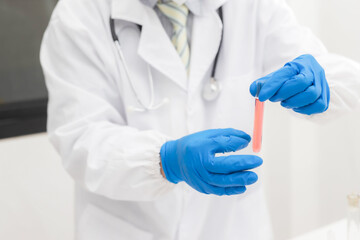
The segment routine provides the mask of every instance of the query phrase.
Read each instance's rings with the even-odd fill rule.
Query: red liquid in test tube
[[[255,113],[254,122],[253,139],[253,143],[252,148],[253,146],[253,151],[256,153],[260,152],[262,143],[262,136],[263,124],[264,106],[264,102],[260,102],[258,98],[258,95],[260,90],[260,86],[258,86],[257,89],[258,92],[257,93],[255,101]]]

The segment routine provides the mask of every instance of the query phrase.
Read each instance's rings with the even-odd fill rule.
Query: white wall
[[[39,134],[23,137],[0,140],[0,239],[15,240],[33,239],[40,240],[71,240],[73,232],[73,189],[72,182],[63,169],[58,156],[51,146],[45,134]]]
[[[277,104],[267,104],[264,138],[265,180],[267,195],[276,236],[276,240],[286,239],[308,231],[344,217],[346,213],[346,195],[353,191],[360,191],[360,149],[359,145],[360,127],[360,113],[354,113],[329,124],[322,126],[294,118],[281,109]],[[323,41],[330,51],[347,56],[359,61],[360,57],[360,31],[354,29],[360,21],[360,16],[357,11],[360,7],[360,0],[288,0],[298,18],[299,22],[311,28],[319,38]]]

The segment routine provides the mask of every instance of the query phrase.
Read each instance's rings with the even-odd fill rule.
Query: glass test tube
[[[360,238],[360,207],[359,205],[360,199],[359,195],[355,194],[351,194],[347,196],[348,201],[348,205],[347,224],[347,240],[359,240]]]
[[[263,120],[264,110],[264,102],[259,101],[258,97],[261,87],[259,84],[257,87],[257,93],[255,99],[255,115],[254,120],[253,139],[253,143],[252,148],[253,146],[253,151],[256,153],[260,152],[261,148],[262,140]]]

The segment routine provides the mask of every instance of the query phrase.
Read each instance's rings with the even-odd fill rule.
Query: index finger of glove
[[[224,136],[228,137],[232,136],[245,139],[245,140],[250,141],[251,139],[251,137],[249,135],[242,131],[235,129],[231,128],[228,128],[224,129],[212,129],[205,131],[206,135],[208,138],[212,138]]]
[[[265,101],[269,99],[277,93],[277,92],[287,80],[291,79],[298,74],[297,70],[293,68],[290,66],[286,66],[269,75],[269,77],[265,77],[265,79],[258,96],[260,101]]]
[[[232,152],[242,149],[248,146],[249,142],[250,141],[246,139],[241,137],[235,136],[228,136],[224,135],[222,136],[214,137],[209,139],[209,150],[211,154],[219,153]]]
[[[210,159],[204,163],[204,166],[206,170],[212,173],[223,174],[227,174],[242,171],[249,170],[260,166],[263,162],[263,160],[259,157],[255,155],[232,155],[230,156],[225,156],[217,157]]]
[[[300,74],[285,82],[277,92],[275,95],[270,98],[270,101],[274,102],[283,101],[301,92],[302,92],[310,86],[311,86],[313,82],[313,78],[311,77],[305,76],[305,74]]]

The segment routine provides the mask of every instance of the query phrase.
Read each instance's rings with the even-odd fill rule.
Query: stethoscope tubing
[[[112,38],[115,44],[117,52],[123,67],[127,79],[138,103],[142,108],[131,107],[130,110],[141,112],[153,110],[156,110],[169,101],[169,98],[164,98],[160,103],[155,105],[154,102],[155,95],[154,90],[154,85],[153,76],[149,64],[147,64],[147,69],[148,79],[150,87],[150,100],[149,104],[146,104],[141,100],[131,79],[130,72],[125,60],[125,58],[117,35],[115,31],[115,22],[113,18],[110,18],[110,26]],[[220,84],[217,81],[215,77],[218,60],[221,46],[222,47],[223,33],[222,36],[219,49],[216,55],[209,83],[209,87],[210,91],[215,88],[219,91],[221,90]],[[203,98],[208,101],[211,101],[215,99],[220,92],[214,92],[214,97],[206,97],[204,93]],[[222,22],[223,20],[222,7],[219,10],[219,16]],[[204,92],[208,92],[204,88]]]

